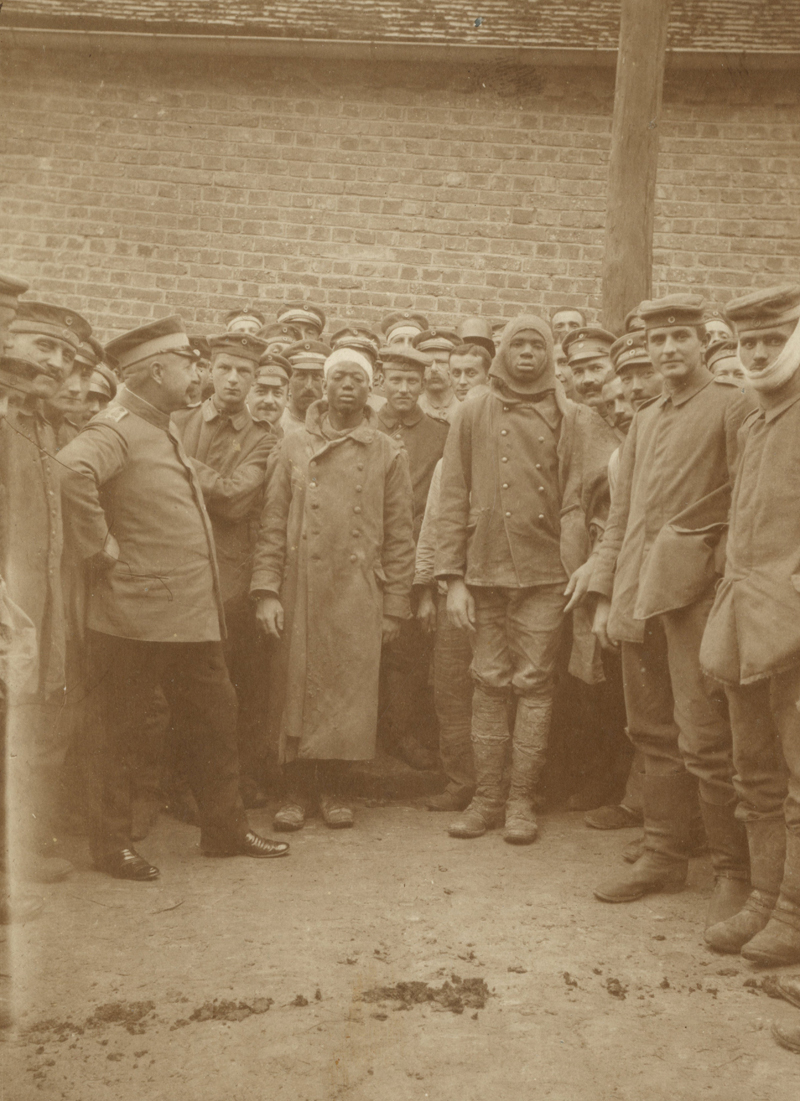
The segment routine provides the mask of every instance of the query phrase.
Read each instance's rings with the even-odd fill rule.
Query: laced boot
[[[786,854],[782,880],[777,901],[765,927],[752,938],[742,949],[742,957],[762,966],[782,966],[800,962],[800,834],[786,830]]]
[[[705,934],[706,943],[714,950],[735,955],[758,933],[766,926],[775,905],[783,876],[786,846],[786,832],[783,818],[752,821],[745,824],[750,858],[750,876],[752,889],[740,911],[727,919],[707,928]]]
[[[506,752],[510,737],[508,726],[507,694],[492,694],[480,686],[476,686],[473,696],[472,711],[472,743],[476,774],[476,790],[471,802],[461,816],[453,821],[448,830],[451,836],[461,838],[475,838],[483,835],[486,831],[501,824],[503,816],[502,779]]]
[[[512,762],[509,795],[506,805],[503,840],[512,844],[530,844],[537,838],[538,827],[532,803],[533,791],[544,767],[552,713],[552,700],[533,697],[523,697],[518,700],[512,747]]]
[[[273,829],[285,832],[293,832],[303,828],[314,798],[314,782],[315,762],[301,759],[285,763],[282,770],[285,790],[285,794],[273,820]]]
[[[735,818],[736,799],[725,805],[710,804],[701,798],[700,805],[715,877],[715,885],[706,916],[706,929],[732,917],[742,909],[750,893],[748,841],[744,825]]]
[[[643,855],[633,864],[628,873],[603,883],[594,890],[595,898],[609,902],[626,902],[635,900],[649,893],[680,890],[685,884],[688,868],[689,826],[696,789],[694,778],[684,771],[663,775],[646,775],[644,787],[644,806],[646,846]]]

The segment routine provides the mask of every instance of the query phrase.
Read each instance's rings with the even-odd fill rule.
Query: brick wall
[[[106,57],[75,53],[19,54],[6,56],[1,89],[3,268],[29,278],[36,294],[83,310],[105,338],[150,318],[178,312],[198,330],[214,332],[223,313],[246,299],[271,311],[286,297],[301,295],[321,304],[331,318],[378,319],[390,309],[412,307],[447,325],[459,315],[479,313],[496,320],[564,303],[598,309],[606,166],[613,92],[612,71],[302,63],[264,60]],[[800,108],[785,74],[711,76],[681,72],[666,85],[656,224],[654,290],[661,294],[690,284],[722,302],[739,289],[796,278],[800,245]]]

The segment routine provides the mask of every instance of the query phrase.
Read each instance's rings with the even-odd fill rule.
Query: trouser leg
[[[435,768],[436,727],[431,690],[429,682],[432,653],[432,637],[422,631],[417,620],[413,618],[402,622],[398,637],[383,648],[381,675],[382,703],[381,711],[382,729],[388,750],[404,759],[415,768]]]
[[[439,727],[439,749],[443,769],[447,777],[447,791],[456,796],[471,796],[475,787],[475,770],[471,737],[473,681],[470,672],[472,653],[468,632],[450,624],[446,609],[446,597],[439,595],[437,601],[437,626],[434,650],[434,698]]]
[[[201,831],[200,844],[204,852],[217,853],[236,851],[248,830],[247,820],[239,791],[239,773],[236,728],[237,713],[236,695],[228,675],[221,642],[175,644],[170,651],[162,685],[171,708],[176,734],[187,769],[187,776],[199,806]]]
[[[257,792],[265,780],[265,764],[267,753],[266,721],[268,702],[267,653],[265,638],[256,623],[253,610],[248,601],[238,598],[230,602],[225,608],[228,637],[224,644],[225,656],[229,674],[238,702],[237,739],[240,769],[240,785],[250,798],[257,798]]]

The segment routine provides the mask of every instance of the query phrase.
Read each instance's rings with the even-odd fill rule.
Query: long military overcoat
[[[378,706],[378,683],[383,615],[408,618],[414,569],[412,493],[406,452],[374,426],[375,414],[368,407],[363,424],[342,437],[328,440],[320,428],[327,404],[319,400],[308,411],[305,430],[287,435],[278,447],[271,469],[254,561],[251,591],[279,595],[286,614],[281,655],[285,691],[280,742],[280,762],[300,758],[356,760],[374,757]]]

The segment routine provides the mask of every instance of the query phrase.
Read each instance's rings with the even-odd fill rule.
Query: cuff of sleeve
[[[383,614],[389,616],[401,619],[405,619],[410,618],[411,612],[410,601],[408,597],[389,594],[385,594],[383,601]]]

